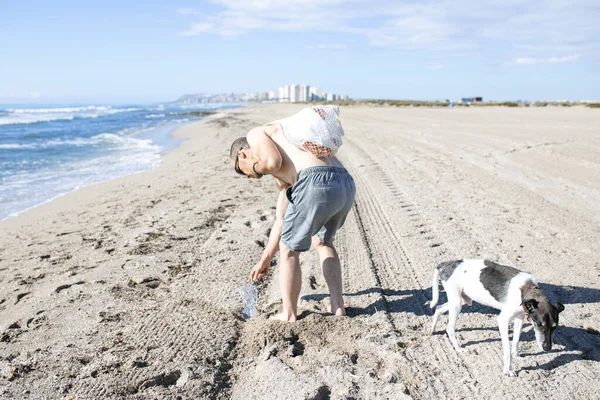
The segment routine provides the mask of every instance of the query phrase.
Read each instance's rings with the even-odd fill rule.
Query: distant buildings
[[[243,102],[245,95],[241,94],[230,93],[216,94],[207,94],[202,93],[198,94],[194,94],[182,95],[175,101],[176,103],[191,104],[219,103],[228,103]]]
[[[347,100],[349,96],[323,92],[319,87],[302,84],[296,84],[292,85],[287,85],[268,92],[251,92],[245,94],[245,101],[257,101],[261,102],[265,101],[272,102],[285,102],[294,103],[301,102],[324,101]]]
[[[349,96],[323,92],[319,87],[302,84],[296,84],[294,85],[288,85],[280,87],[275,90],[260,92],[249,92],[244,94],[234,93],[209,94],[205,93],[181,95],[175,102],[177,103],[190,104],[221,103],[252,102],[287,102],[291,103],[319,101],[326,101],[347,100]]]

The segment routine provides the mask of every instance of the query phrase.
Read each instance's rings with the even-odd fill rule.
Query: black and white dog
[[[533,324],[537,343],[543,351],[551,350],[553,333],[559,322],[559,313],[565,309],[561,303],[551,304],[546,296],[532,275],[507,266],[500,265],[486,260],[459,260],[440,263],[436,268],[433,275],[433,280],[431,308],[436,306],[439,296],[439,282],[440,278],[447,295],[448,302],[437,307],[433,316],[432,333],[434,333],[439,316],[446,312],[450,313],[446,331],[455,349],[461,351],[455,332],[455,324],[463,304],[471,305],[474,301],[500,310],[498,321],[503,347],[504,373],[510,376],[516,376],[511,367],[511,355],[509,337],[509,323],[514,320],[512,355],[518,359],[518,346],[523,320],[525,316]]]

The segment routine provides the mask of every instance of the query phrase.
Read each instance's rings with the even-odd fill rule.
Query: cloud
[[[501,2],[483,2],[479,0],[425,0],[409,2],[400,2],[396,0],[372,0],[368,2],[357,0],[211,0],[211,11],[192,9],[181,9],[177,12],[182,15],[193,15],[199,21],[181,34],[188,35],[213,34],[230,38],[261,31],[345,34],[354,39],[359,38],[368,46],[401,49],[419,49],[452,53],[475,53],[485,51],[503,52],[508,59],[551,59],[554,54],[567,54],[600,53],[600,26],[597,22],[600,18],[600,4],[595,0],[575,0],[568,2],[561,0],[547,0],[541,3],[534,0],[505,0]],[[518,57],[524,49],[529,49],[527,57]]]
[[[348,46],[344,44],[319,44],[317,45],[306,45],[305,48],[312,49],[337,50],[339,50],[346,49]]]
[[[567,56],[559,57],[537,58],[528,57],[524,58],[518,58],[515,60],[515,64],[520,65],[524,65],[547,64],[551,64],[566,63],[575,62],[579,60],[581,56],[580,54],[576,54]]]
[[[178,14],[183,15],[201,15],[202,13],[192,8],[180,8],[176,10]]]
[[[203,33],[210,32],[213,27],[213,25],[209,23],[198,23],[193,25],[192,25],[190,29],[187,31],[181,32],[181,35],[188,36],[194,36]]]

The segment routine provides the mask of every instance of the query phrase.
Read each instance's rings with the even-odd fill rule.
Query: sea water
[[[171,103],[150,105],[0,105],[0,220],[5,219],[83,186],[90,185],[118,177],[151,169],[159,164],[161,153],[177,146],[178,141],[170,136],[171,132],[185,123],[201,118],[192,116],[189,111],[210,111],[235,107],[239,105],[227,104],[183,105]]]

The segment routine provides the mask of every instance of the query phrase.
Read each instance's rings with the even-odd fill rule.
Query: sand
[[[261,252],[274,219],[276,188],[271,178],[251,182],[234,174],[227,155],[231,141],[255,126],[297,112],[301,105],[269,105],[225,112],[224,118],[187,125],[175,133],[186,141],[164,156],[160,168],[85,188],[0,223],[0,398],[155,399],[293,399],[586,398],[600,398],[600,111],[582,108],[501,108],[429,109],[357,106],[341,108],[346,137],[339,156],[357,182],[356,205],[336,240],[343,266],[345,299],[349,317],[335,318],[324,314],[328,293],[313,251],[303,256],[302,318],[294,325],[267,320],[280,308],[277,265],[259,286],[259,316],[249,321],[241,317],[242,302],[238,292]],[[551,353],[538,351],[530,324],[523,332],[517,378],[502,376],[501,345],[494,310],[476,305],[464,308],[456,327],[466,352],[456,353],[444,333],[445,316],[434,335],[429,334],[432,269],[441,261],[482,257],[534,273],[550,297],[565,304]]]

